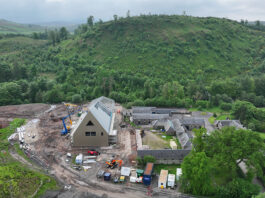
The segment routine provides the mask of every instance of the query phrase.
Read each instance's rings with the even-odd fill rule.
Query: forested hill
[[[226,19],[212,18],[200,18],[188,16],[143,15],[138,17],[119,18],[114,15],[114,20],[107,22],[101,22],[93,23],[92,17],[88,19],[88,23],[80,26],[75,32],[75,36],[67,35],[64,30],[52,31],[47,35],[34,35],[35,39],[27,38],[31,44],[24,47],[9,38],[2,38],[0,42],[11,42],[15,47],[10,49],[10,45],[0,46],[1,66],[1,81],[10,81],[1,85],[1,94],[0,105],[30,102],[52,102],[88,100],[103,95],[114,98],[118,102],[131,105],[144,105],[185,107],[196,106],[201,107],[222,105],[225,109],[231,108],[231,103],[237,99],[249,101],[257,107],[265,107],[265,61],[265,33],[257,28],[252,28],[244,24]],[[9,89],[14,90],[15,86],[19,90],[9,94]],[[48,44],[38,38],[49,39]]]

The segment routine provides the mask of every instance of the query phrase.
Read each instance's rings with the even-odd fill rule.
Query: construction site
[[[137,165],[137,156],[143,158],[146,152],[152,152],[152,150],[143,148],[142,130],[137,130],[128,122],[124,118],[124,112],[129,111],[112,100],[104,97],[100,97],[87,104],[79,105],[65,103],[57,105],[37,104],[32,104],[8,106],[0,107],[0,123],[2,127],[7,126],[10,121],[15,118],[24,118],[28,120],[25,125],[17,129],[15,133],[8,139],[11,144],[18,142],[20,143],[20,147],[31,160],[31,163],[23,159],[15,153],[10,153],[13,157],[27,165],[42,171],[56,179],[63,188],[59,191],[49,191],[42,197],[146,197],[150,196],[163,197],[192,197],[178,192],[177,188],[178,184],[177,178],[172,180],[172,173],[170,179],[174,184],[171,188],[166,188],[167,185],[158,184],[159,178],[159,174],[155,174],[153,170],[156,165],[152,163],[148,163],[144,166]],[[190,152],[185,150],[181,154],[182,158]],[[181,155],[177,153],[178,157]]]

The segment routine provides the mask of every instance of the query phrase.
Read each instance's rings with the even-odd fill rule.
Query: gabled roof
[[[113,115],[115,103],[114,100],[102,96],[102,97],[92,100],[88,107],[88,112],[86,112],[81,115],[71,134],[72,137],[76,131],[79,127],[81,123],[82,123],[84,119],[88,114],[89,111],[90,112],[109,135],[112,130],[111,127],[112,126],[113,118],[114,118]]]
[[[108,133],[110,133],[111,128],[112,116],[114,110],[114,106],[115,104],[114,100],[102,96],[102,97],[96,99],[91,102],[88,108],[88,109],[91,113],[97,120],[105,130]]]
[[[157,120],[167,118],[169,118],[169,115],[167,114],[153,114],[139,113],[135,113],[132,115],[133,119],[148,120],[148,119],[153,120]]]
[[[177,134],[178,133],[184,133],[185,131],[185,130],[181,124],[179,120],[180,119],[174,119],[173,118],[172,123]]]
[[[193,124],[198,125],[204,126],[205,124],[205,122],[203,118],[184,118],[179,121],[184,125],[195,125]]]
[[[221,124],[221,127],[229,126],[233,126],[237,128],[238,129],[244,129],[244,127],[240,122],[239,120],[219,120],[214,124]]]

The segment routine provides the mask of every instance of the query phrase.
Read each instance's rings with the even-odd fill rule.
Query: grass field
[[[176,174],[176,168],[180,168],[182,166],[180,165],[176,165],[160,164],[155,164],[154,167],[154,172],[158,174],[160,174],[161,169],[168,170],[169,172],[169,174]]]

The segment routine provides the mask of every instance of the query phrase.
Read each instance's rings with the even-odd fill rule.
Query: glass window
[[[96,136],[96,132],[91,132],[91,136]]]
[[[93,126],[94,124],[93,125],[92,121],[89,121],[87,124],[87,126]]]
[[[85,132],[86,137],[87,136],[90,136],[92,134],[89,132]]]
[[[101,132],[101,136],[105,135],[103,134],[105,133]]]

